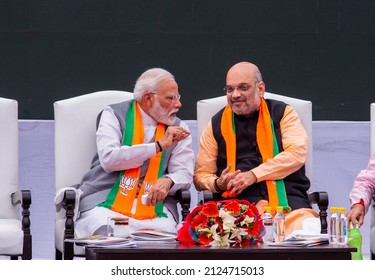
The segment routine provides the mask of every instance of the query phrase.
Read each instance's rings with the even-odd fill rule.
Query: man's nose
[[[174,102],[174,107],[181,108],[182,106],[181,100],[177,99],[179,100],[176,100],[175,104]]]
[[[235,87],[233,93],[232,92],[232,97],[236,98],[241,96],[241,93],[239,89],[237,88],[239,87]]]

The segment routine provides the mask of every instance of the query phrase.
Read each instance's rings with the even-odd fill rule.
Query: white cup
[[[141,198],[142,204],[146,205],[147,203],[148,194],[144,194],[144,196],[143,194]]]
[[[129,237],[130,232],[129,231],[129,218],[125,217],[121,218],[117,217],[118,218],[110,217],[109,217],[107,221],[107,234],[108,236],[121,237],[125,238]]]
[[[114,218],[112,217],[108,217],[107,220],[107,236],[114,236],[114,224],[115,226]]]

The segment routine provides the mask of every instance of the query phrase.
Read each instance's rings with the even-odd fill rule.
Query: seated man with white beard
[[[79,216],[75,224],[75,232],[77,237],[99,234],[106,234],[107,221],[108,217],[129,217],[130,232],[143,228],[176,232],[176,226],[178,222],[178,214],[175,199],[171,197],[179,190],[188,190],[192,182],[194,155],[192,148],[192,138],[186,124],[175,116],[182,106],[177,84],[172,74],[162,68],[154,68],[146,71],[137,80],[134,90],[134,99],[120,103],[108,106],[98,115],[97,132],[97,153],[94,157],[89,172],[87,172],[78,188],[82,191],[79,207]],[[147,198],[142,204],[142,196]]]

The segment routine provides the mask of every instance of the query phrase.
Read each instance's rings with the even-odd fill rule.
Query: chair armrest
[[[198,205],[202,205],[204,203],[208,201],[210,201],[214,200],[213,196],[213,192],[209,191],[199,191],[198,194]]]
[[[186,216],[189,214],[190,210],[191,199],[191,195],[190,191],[185,191],[177,190],[176,194],[174,196],[175,200],[181,205],[181,209],[182,221],[184,221],[186,220]]]
[[[64,192],[64,196],[62,202],[62,206],[65,210],[66,214],[65,229],[64,236],[64,240],[68,238],[74,238],[74,223],[73,216],[74,218],[75,198],[76,195],[74,190],[67,190]],[[74,257],[74,244],[69,242],[64,242],[64,259],[72,260]]]
[[[11,194],[11,198],[13,206],[14,205],[21,204],[22,210],[22,221],[21,221],[23,233],[24,233],[23,242],[23,250],[22,259],[25,260],[30,260],[32,257],[32,238],[31,234],[30,225],[31,224],[29,216],[30,216],[30,210],[29,210],[31,203],[31,191],[29,190],[20,190]]]
[[[67,211],[68,210],[72,210],[74,213],[75,201],[75,192],[72,190],[67,190],[64,192],[64,196],[61,204],[63,208]]]
[[[319,213],[321,225],[321,233],[325,235],[328,231],[327,215],[327,211],[329,203],[328,193],[324,191],[315,191],[317,192],[308,193],[308,196],[310,204],[311,205],[316,203],[319,209]]]
[[[12,204],[17,205],[17,204],[21,204],[22,210],[22,230],[24,231],[24,235],[30,235],[30,213],[29,209],[31,204],[31,194],[30,190],[20,190],[11,194]]]
[[[30,190],[20,190],[11,194],[12,204],[14,205],[21,204],[30,206],[31,204],[31,194]]]

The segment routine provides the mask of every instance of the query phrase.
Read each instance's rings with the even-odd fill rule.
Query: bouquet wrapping
[[[188,214],[186,220],[178,232],[177,240],[183,243],[198,244],[209,246],[246,246],[259,242],[265,233],[265,229],[257,208],[252,204],[245,200],[230,199],[221,201],[210,201],[198,206]]]

